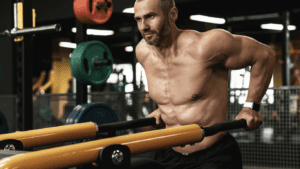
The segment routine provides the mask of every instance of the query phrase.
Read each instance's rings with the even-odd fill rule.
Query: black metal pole
[[[76,105],[83,104],[83,103],[87,103],[87,85],[85,84],[80,83],[77,79],[76,82]],[[85,25],[81,23],[76,19],[76,26],[77,30],[76,35],[76,43],[77,45],[85,41],[87,41],[87,33],[86,35],[87,29],[87,25]]]
[[[132,57],[133,74],[133,79],[134,91],[137,91],[138,89],[136,78],[136,65],[138,61],[137,60],[135,53],[135,49],[137,45],[139,42],[139,32],[137,27],[135,26],[134,25],[132,31],[133,35],[132,44],[134,49]]]
[[[32,35],[25,35],[23,40],[21,49],[22,53],[22,89],[20,90],[22,94],[18,96],[21,96],[20,100],[22,107],[21,113],[22,115],[22,126],[21,130],[25,131],[28,130],[32,130],[33,128],[33,112],[32,91],[32,67],[33,65],[32,60],[33,62],[32,55]],[[32,0],[19,0],[21,1],[18,1],[23,3],[23,26],[26,27],[32,27]]]
[[[130,129],[135,128],[149,126],[155,126],[156,124],[156,119],[153,117],[154,118],[137,119],[138,120],[127,121],[111,123],[102,124],[98,124],[98,135],[100,135],[100,133],[104,133],[113,131],[122,130]]]
[[[292,67],[291,64],[290,51],[289,44],[290,38],[290,34],[288,30],[288,27],[290,23],[290,15],[289,11],[284,11],[283,14],[283,22],[282,20],[283,25],[283,29],[282,34],[283,38],[282,51],[282,60],[286,61],[285,62],[282,66],[282,82],[283,86],[290,86],[290,71]]]
[[[217,123],[209,127],[203,127],[204,132],[204,136],[211,136],[216,134],[221,131],[231,130],[233,129],[246,128],[247,126],[247,121],[244,119],[239,120],[229,121]]]
[[[290,71],[292,67],[291,63],[290,52],[289,44],[290,40],[290,34],[288,28],[288,27],[290,23],[290,15],[289,11],[284,11],[282,15],[283,15],[283,22],[282,20],[283,25],[283,29],[282,34],[283,38],[282,51],[282,60],[284,60],[284,63],[282,67],[282,78],[283,86],[290,86]],[[286,110],[284,115],[286,118],[291,119],[287,117],[291,116],[290,115],[290,101],[289,103],[290,97],[290,90],[283,90],[285,98],[285,100],[289,100],[284,102],[284,110]]]

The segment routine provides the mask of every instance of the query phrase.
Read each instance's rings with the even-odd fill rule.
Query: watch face
[[[260,105],[260,104],[253,102],[245,102],[244,107],[248,107],[252,109],[252,110],[259,111]]]
[[[245,107],[253,108],[253,103],[247,102],[244,104],[244,108]]]

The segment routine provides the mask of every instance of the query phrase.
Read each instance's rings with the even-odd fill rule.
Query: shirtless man
[[[259,103],[264,95],[270,83],[274,66],[276,60],[274,51],[269,47],[251,38],[244,36],[234,35],[222,29],[215,29],[205,32],[200,32],[192,30],[181,30],[176,27],[175,22],[178,17],[178,10],[175,6],[174,0],[136,0],[134,7],[134,18],[137,22],[137,26],[143,37],[143,38],[136,47],[136,57],[145,70],[148,83],[149,95],[157,104],[159,108],[147,116],[150,117],[155,117],[158,126],[165,125],[165,128],[171,128],[191,124],[199,124],[203,127],[226,121],[226,117],[228,97],[228,77],[229,69],[240,69],[248,66],[252,66],[248,96],[245,102],[252,102]],[[159,162],[167,168],[178,168],[182,169],[186,167],[193,168],[242,168],[241,155],[238,145],[232,136],[226,131],[220,132],[213,136],[205,137],[203,141],[192,145],[180,146],[153,152],[149,157]],[[248,107],[244,107],[236,117],[235,120],[244,119],[248,122],[245,130],[255,130],[262,124],[263,120],[260,113]]]

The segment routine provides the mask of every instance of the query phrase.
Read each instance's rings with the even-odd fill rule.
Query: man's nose
[[[148,22],[144,20],[142,20],[141,29],[144,31],[142,32],[147,32],[150,28]]]

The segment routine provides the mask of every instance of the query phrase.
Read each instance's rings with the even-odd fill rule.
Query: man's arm
[[[274,67],[276,60],[275,53],[270,47],[255,40],[249,37],[237,35],[233,35],[228,32],[224,30],[218,29],[214,29],[210,34],[211,44],[217,44],[213,46],[215,52],[210,59],[209,57],[210,64],[217,64],[225,68],[230,69],[241,69],[251,65],[251,72],[249,88],[247,102],[255,102],[259,103],[266,92],[266,91],[269,86],[272,76]]]
[[[207,61],[211,67],[218,65],[228,69],[240,69],[251,65],[251,72],[249,88],[247,97],[246,102],[255,102],[260,103],[262,98],[266,92],[271,80],[274,67],[276,61],[275,52],[269,47],[249,37],[236,35],[233,35],[226,31],[222,30],[215,30],[210,32],[210,38],[207,37],[209,44],[216,44],[209,48],[213,51]],[[240,113],[235,117],[236,120],[243,119],[247,120],[247,126],[244,130],[254,130],[258,128],[262,124],[263,120],[261,114],[258,112],[246,107],[244,107]]]

